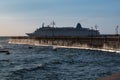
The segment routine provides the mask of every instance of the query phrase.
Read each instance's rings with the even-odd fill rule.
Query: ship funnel
[[[77,23],[76,27],[77,29],[81,29],[82,27],[80,23]]]

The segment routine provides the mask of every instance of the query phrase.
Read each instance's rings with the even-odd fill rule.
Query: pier
[[[27,44],[41,46],[60,46],[75,47],[85,49],[101,50],[107,50],[120,51],[120,36],[118,35],[102,35],[100,36],[81,37],[26,37],[28,36],[20,37],[12,37],[9,39],[9,43],[16,44]]]

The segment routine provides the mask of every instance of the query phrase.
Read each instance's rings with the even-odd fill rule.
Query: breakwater
[[[37,38],[23,37],[12,37],[9,39],[9,43],[16,44],[27,44],[41,46],[58,46],[67,47],[65,46],[69,47],[72,47],[86,49],[101,50],[105,50],[110,51],[108,50],[115,51],[120,51],[120,36],[97,36],[95,37],[41,37]]]

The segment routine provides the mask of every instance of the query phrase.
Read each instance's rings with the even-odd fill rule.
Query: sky
[[[101,34],[115,34],[115,29],[117,25],[120,26],[120,5],[120,0],[0,0],[0,36],[23,36],[27,35],[24,33],[28,33],[35,32],[33,31],[40,27],[44,21],[45,25],[51,24],[50,23],[53,21],[55,21],[56,25],[54,26],[59,27],[75,27],[78,22],[80,22],[83,27],[88,28],[94,27],[96,25],[98,26],[98,30],[99,30]],[[120,34],[120,27],[119,26],[118,30]]]

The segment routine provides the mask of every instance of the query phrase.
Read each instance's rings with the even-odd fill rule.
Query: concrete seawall
[[[98,50],[113,51],[118,51],[119,53],[120,49],[120,36],[108,36],[104,37],[75,37],[77,38],[73,37],[69,38],[65,37],[56,37],[52,38],[48,37],[41,38],[37,38],[21,37],[12,37],[9,39],[9,43],[14,44],[27,44],[41,46],[60,46],[67,47],[65,46],[69,47],[74,48],[72,47],[77,48],[87,49]]]

